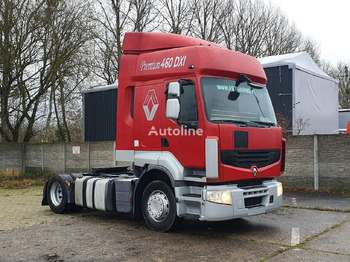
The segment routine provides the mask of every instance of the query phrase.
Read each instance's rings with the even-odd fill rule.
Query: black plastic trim
[[[282,143],[282,152],[281,163],[281,167],[280,171],[282,174],[285,170],[285,163],[286,147],[286,141],[283,140]]]
[[[185,194],[184,194],[181,196],[188,197],[197,198],[201,198],[201,194],[189,193]]]
[[[246,131],[234,131],[234,135],[233,133],[234,139],[234,148],[248,148],[248,132]]]
[[[242,168],[249,169],[254,166],[259,168],[267,166],[275,163],[280,160],[281,150],[279,149],[264,149],[262,150],[221,150],[221,163],[227,165]]]
[[[92,179],[93,178],[95,177],[90,177],[86,179],[85,179],[83,183],[83,188],[82,192],[83,196],[82,195],[83,199],[83,205],[86,209],[87,207],[86,193],[86,189],[88,180]]]

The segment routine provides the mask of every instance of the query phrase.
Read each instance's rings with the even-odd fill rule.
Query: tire
[[[68,203],[67,202],[67,187],[65,183],[60,177],[56,176],[51,179],[48,184],[47,195],[48,203],[52,211],[57,214],[60,214],[68,212],[70,207]]]
[[[175,223],[177,218],[176,209],[176,204],[174,194],[172,190],[165,182],[161,181],[155,181],[148,184],[143,193],[142,200],[142,211],[144,219],[147,225],[153,230],[159,232],[164,232],[170,230]]]

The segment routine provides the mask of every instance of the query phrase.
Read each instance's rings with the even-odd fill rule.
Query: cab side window
[[[196,96],[194,83],[190,80],[182,80],[180,81],[181,89],[181,95],[179,96],[180,106],[179,122],[180,124],[189,125],[194,125],[198,124],[198,114]]]

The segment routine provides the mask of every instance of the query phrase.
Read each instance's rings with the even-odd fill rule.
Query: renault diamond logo
[[[156,93],[154,89],[150,90],[149,90],[143,104],[143,108],[147,119],[148,121],[152,121],[154,117],[156,112],[159,105],[158,99],[157,98]]]
[[[253,176],[256,177],[258,173],[258,169],[255,167],[254,166],[252,173],[253,171]]]

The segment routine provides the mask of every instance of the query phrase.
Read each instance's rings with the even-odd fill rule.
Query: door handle
[[[161,138],[161,147],[169,147],[169,142],[167,138]]]

